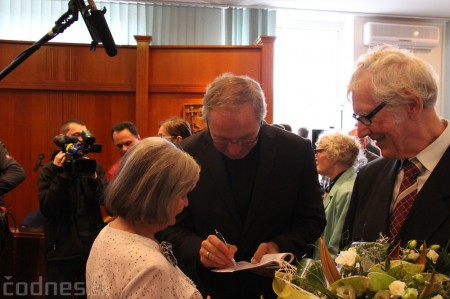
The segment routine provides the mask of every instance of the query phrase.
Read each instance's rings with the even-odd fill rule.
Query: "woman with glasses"
[[[160,122],[159,126],[158,135],[159,137],[164,138],[174,143],[178,143],[182,140],[192,135],[191,127],[188,121],[182,118],[176,117],[171,117]]]
[[[325,191],[323,201],[327,222],[325,229],[322,235],[330,253],[334,258],[339,252],[339,248],[342,229],[351,197],[353,187],[356,177],[357,169],[367,162],[360,144],[356,138],[339,132],[326,132],[319,137],[315,151],[316,166],[319,174],[330,179],[330,183]],[[320,243],[316,241],[314,252],[314,259],[320,259]]]

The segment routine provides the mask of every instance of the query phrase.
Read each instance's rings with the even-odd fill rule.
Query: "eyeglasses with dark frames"
[[[218,146],[228,146],[231,144],[236,144],[242,146],[249,146],[257,143],[258,140],[260,135],[261,129],[263,122],[261,122],[258,132],[258,133],[255,139],[248,139],[242,138],[234,140],[213,138],[210,131],[209,130],[209,126],[208,122],[207,122],[209,134],[214,144]]]
[[[314,148],[314,153],[316,154],[326,151],[326,148],[319,148],[321,149],[316,148],[315,150]]]
[[[367,126],[369,126],[372,124],[372,120],[375,115],[384,107],[388,104],[386,102],[382,102],[377,106],[369,113],[365,115],[362,115],[360,116],[354,113],[353,113],[352,117],[356,120]]]

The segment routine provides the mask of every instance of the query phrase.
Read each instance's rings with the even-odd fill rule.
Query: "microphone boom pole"
[[[87,0],[91,5],[86,6],[83,0],[70,0],[68,4],[68,11],[63,14],[55,23],[55,26],[38,41],[22,52],[4,69],[0,73],[0,80],[1,80],[41,47],[41,46],[55,37],[59,34],[64,32],[68,27],[78,20],[78,13],[81,11],[83,19],[85,20],[86,25],[93,40],[91,44],[91,50],[95,50],[96,45],[101,42],[103,43],[106,51],[109,56],[114,56],[118,53],[112,36],[105,19],[106,7],[102,11],[97,10],[93,0]],[[85,15],[88,11],[92,14],[85,17]]]

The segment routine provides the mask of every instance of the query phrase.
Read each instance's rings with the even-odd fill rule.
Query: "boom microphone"
[[[45,155],[41,153],[42,154],[39,154],[37,161],[34,167],[33,166],[33,171],[37,171],[39,168],[40,167],[44,165],[42,165],[42,161],[45,157]]]
[[[88,0],[89,4],[87,7],[84,3],[84,0],[77,0],[77,4],[90,34],[93,40],[91,47],[95,49],[95,44],[102,43],[108,56],[112,57],[117,55],[117,49],[114,40],[110,31],[104,15],[106,13],[106,9],[104,6],[103,10],[98,10],[93,0]]]

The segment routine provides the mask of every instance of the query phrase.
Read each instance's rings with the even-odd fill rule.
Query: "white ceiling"
[[[366,14],[379,14],[389,16],[399,16],[425,18],[450,19],[450,0],[168,0],[164,1],[156,0],[127,0],[130,2],[140,2],[157,3],[178,4],[232,6],[263,8],[289,8],[307,10],[333,11]]]

